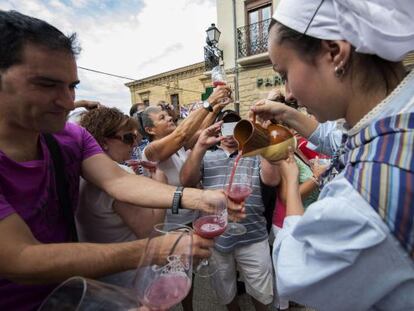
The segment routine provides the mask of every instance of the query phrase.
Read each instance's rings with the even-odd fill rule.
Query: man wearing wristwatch
[[[115,243],[77,243],[73,215],[78,209],[79,187],[80,176],[112,196],[115,200],[148,208],[171,208],[175,187],[159,183],[148,178],[127,173],[105,154],[102,148],[85,128],[66,121],[69,111],[75,108],[75,89],[79,82],[75,55],[79,52],[74,35],[67,36],[51,25],[41,20],[13,11],[0,11],[0,46],[7,46],[7,49],[0,49],[0,116],[0,197],[0,310],[37,310],[44,298],[61,282],[70,277],[77,275],[94,278],[135,268],[145,254],[146,239]],[[185,188],[180,203],[184,208],[207,209],[207,203],[201,200],[202,190]],[[194,238],[193,256],[208,257],[212,241]],[[225,196],[218,192],[212,192],[204,197]],[[210,113],[206,111],[197,123]],[[228,92],[223,88],[220,93]]]

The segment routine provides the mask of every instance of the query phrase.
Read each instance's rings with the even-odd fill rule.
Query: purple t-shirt
[[[15,162],[8,157],[0,150],[0,221],[14,213],[18,214],[27,224],[36,239],[43,243],[69,242],[69,231],[62,216],[61,209],[59,205],[55,182],[53,163],[47,146],[42,136],[40,140],[42,153],[41,160],[22,162]],[[77,207],[79,191],[79,179],[81,172],[81,162],[94,154],[102,153],[102,149],[95,140],[84,128],[72,123],[67,123],[62,131],[54,134],[62,151],[66,176],[69,186],[69,194],[72,201],[73,210]],[[57,284],[43,285],[22,285],[0,278],[0,310],[35,310]]]

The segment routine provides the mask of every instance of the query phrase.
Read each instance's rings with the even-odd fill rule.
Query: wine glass
[[[220,85],[226,85],[227,83],[226,78],[226,74],[223,66],[218,65],[213,68],[211,73],[211,77],[213,85],[213,87],[216,87]]]
[[[151,176],[151,173],[155,172],[155,171],[157,167],[158,163],[157,161],[153,161],[138,159],[129,159],[123,162],[128,166],[131,167],[133,171],[137,174],[147,176]]]
[[[238,204],[243,203],[246,199],[252,192],[252,183],[253,165],[254,161],[247,157],[241,157],[240,153],[236,158],[232,166],[228,166],[227,170],[224,186],[225,193],[230,200]],[[246,227],[242,224],[233,222],[229,222],[228,227],[226,233],[233,235],[241,235],[246,233],[247,231]]]
[[[121,287],[98,281],[78,276],[75,276],[65,281],[53,290],[53,291],[43,302],[37,311],[54,311],[58,310],[75,311],[99,310],[106,311],[127,311],[138,310],[138,304],[134,292],[130,289]]]
[[[182,301],[190,291],[192,280],[192,230],[187,226],[179,224],[169,223],[162,223],[154,226],[147,243],[144,254],[138,267],[134,285],[139,302],[151,310],[163,311],[168,309]]]
[[[309,160],[310,166],[314,176],[318,178],[323,175],[323,174],[329,167],[331,163],[331,159],[329,157],[321,155],[320,157],[318,156],[317,156],[313,159]]]
[[[193,222],[193,228],[195,233],[201,237],[208,239],[213,239],[219,236],[225,232],[227,225],[227,204],[226,199],[224,196],[221,198],[216,197],[207,199],[212,209],[208,212],[199,212]],[[202,277],[207,277],[212,275],[217,272],[217,266],[212,256],[210,259],[203,259],[197,266],[194,273]],[[202,196],[207,196],[204,192]]]
[[[227,85],[227,83],[226,74],[223,66],[217,65],[219,66],[216,66],[212,69],[211,76],[213,87],[217,87],[221,85]],[[229,101],[229,98],[223,98],[222,100],[221,98],[221,103],[225,103]]]

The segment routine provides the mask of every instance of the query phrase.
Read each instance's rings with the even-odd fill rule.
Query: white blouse
[[[274,265],[277,272],[277,288],[280,296],[315,308],[319,311],[335,311],[382,310],[403,311],[414,310],[414,263],[395,238],[380,217],[346,179],[342,173],[324,187],[320,194],[318,201],[310,205],[302,216],[289,216],[285,218],[283,229],[278,233],[274,246]],[[414,72],[411,72],[389,96],[362,119],[348,134],[354,135],[374,121],[402,112],[414,112]],[[401,188],[394,191],[403,191]]]

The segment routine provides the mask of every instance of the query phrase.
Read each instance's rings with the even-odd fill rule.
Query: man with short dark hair
[[[246,163],[252,167],[252,193],[246,200],[246,217],[242,222],[248,231],[241,235],[233,235],[227,232],[215,239],[215,246],[212,254],[220,269],[210,277],[212,284],[220,303],[227,306],[229,311],[240,310],[236,300],[237,286],[236,266],[240,272],[246,285],[246,290],[252,298],[256,310],[267,310],[266,306],[273,301],[273,284],[272,267],[265,219],[264,215],[265,207],[261,195],[261,183],[271,186],[279,185],[280,177],[278,168],[259,156],[245,158]],[[233,130],[236,123],[242,119],[235,111],[227,110],[221,112],[217,119],[224,123],[217,123],[204,130],[200,135],[198,140],[183,166],[180,175],[181,183],[186,186],[194,186],[201,182],[204,189],[222,189],[226,182],[226,170],[233,167],[238,151],[238,145],[233,136]],[[221,142],[214,150],[207,150],[217,142]]]
[[[129,114],[132,117],[138,115],[136,114],[144,110],[145,108],[145,104],[143,103],[136,103],[132,105],[130,109]]]
[[[145,240],[111,244],[67,243],[73,241],[75,236],[71,222],[73,218],[65,212],[76,210],[80,176],[102,189],[117,200],[144,207],[168,208],[177,196],[181,197],[181,206],[188,208],[209,209],[208,202],[200,201],[201,190],[187,188],[179,192],[173,187],[159,183],[147,178],[127,173],[102,152],[101,148],[87,131],[75,124],[66,123],[68,112],[74,108],[75,88],[79,82],[75,57],[79,49],[74,43],[75,35],[67,37],[56,28],[41,20],[12,11],[0,11],[0,251],[0,310],[35,310],[57,283],[77,274],[91,278],[135,268],[143,254]],[[213,243],[197,237],[194,241],[195,255],[202,257],[210,255],[206,248]],[[45,141],[48,136],[43,133],[50,133],[61,152],[60,162]],[[54,159],[61,163],[63,178],[55,171]],[[69,203],[62,201],[62,191],[67,193]],[[55,180],[66,182],[67,187],[57,186]],[[180,200],[175,199],[174,208],[180,207]],[[212,196],[225,196],[221,193],[211,192]],[[47,285],[32,285],[40,282]]]

